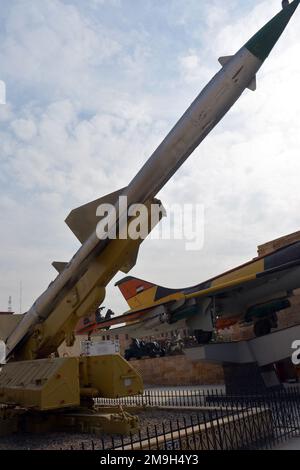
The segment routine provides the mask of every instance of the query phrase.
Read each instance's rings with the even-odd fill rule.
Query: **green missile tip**
[[[286,27],[289,21],[299,4],[300,0],[293,0],[290,4],[286,6],[262,28],[245,44],[245,47],[254,55],[262,61],[264,61],[268,56]]]

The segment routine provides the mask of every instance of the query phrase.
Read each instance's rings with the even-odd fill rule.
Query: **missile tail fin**
[[[136,265],[141,240],[137,240],[136,243],[137,246],[131,251],[130,252],[125,262],[120,268],[121,271],[126,274]]]
[[[223,66],[226,65],[233,56],[231,55],[229,56],[223,56],[218,59],[219,63]]]
[[[96,228],[97,224],[100,219],[96,215],[96,211],[100,204],[109,204],[114,205],[117,201],[119,196],[123,193],[126,188],[123,188],[119,190],[104,196],[100,198],[72,210],[68,216],[65,220],[66,223],[81,243],[84,243]]]
[[[251,91],[255,91],[257,87],[257,85],[256,76],[254,76],[250,83],[249,82],[248,89],[250,89]]]
[[[52,266],[55,268],[58,273],[60,273],[64,270],[68,263],[66,262],[60,262],[54,261],[53,263],[52,261]]]

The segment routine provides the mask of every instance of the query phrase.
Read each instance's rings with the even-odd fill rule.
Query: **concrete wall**
[[[209,363],[193,362],[183,355],[158,358],[135,360],[131,360],[130,364],[134,366],[142,375],[145,385],[173,386],[215,384],[224,384],[224,379],[223,370],[221,366]]]

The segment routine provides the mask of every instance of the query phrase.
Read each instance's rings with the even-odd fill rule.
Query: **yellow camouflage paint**
[[[143,291],[128,299],[127,298],[127,302],[131,309],[135,309],[145,305],[152,304],[154,303],[155,295],[157,290],[157,286],[153,286],[153,287],[147,289]]]
[[[215,287],[231,281],[237,280],[237,279],[253,275],[255,275],[260,272],[264,271],[264,258],[254,260],[254,261],[231,271],[220,276],[213,280],[210,287]]]

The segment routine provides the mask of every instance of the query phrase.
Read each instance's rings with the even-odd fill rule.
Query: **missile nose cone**
[[[254,55],[261,60],[264,61],[268,56],[286,27],[289,21],[299,4],[300,0],[293,0],[290,4],[286,4],[282,10],[274,17],[261,29],[245,44],[245,47]]]

